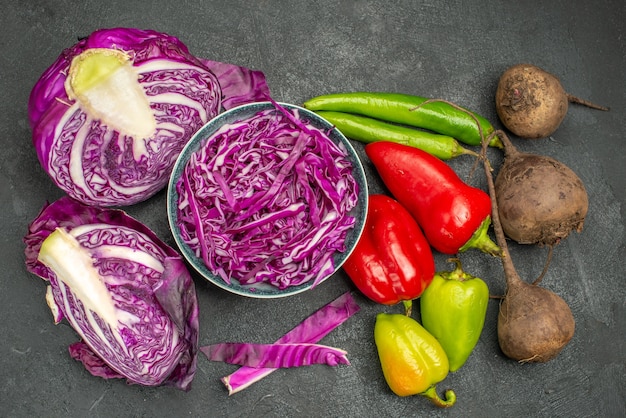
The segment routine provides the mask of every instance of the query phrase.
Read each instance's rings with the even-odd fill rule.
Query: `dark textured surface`
[[[617,417],[626,415],[625,280],[623,275],[626,133],[626,4],[622,0],[598,2],[574,1],[467,2],[455,1],[192,1],[7,1],[1,11],[0,126],[0,214],[2,221],[0,290],[0,415],[73,417],[240,416],[457,416]],[[559,76],[568,92],[611,107],[611,112],[600,112],[573,105],[559,130],[551,138],[528,142],[512,138],[521,149],[553,156],[571,167],[584,181],[590,197],[590,209],[583,233],[570,236],[556,248],[554,260],[542,284],[561,295],[570,305],[577,322],[575,337],[557,359],[545,364],[518,364],[505,358],[498,347],[495,325],[498,301],[491,301],[484,333],[467,364],[438,387],[455,389],[459,400],[451,410],[437,410],[421,397],[398,398],[389,391],[380,371],[372,336],[375,313],[400,309],[375,305],[357,294],[362,311],[324,339],[323,343],[347,349],[352,366],[334,368],[319,366],[279,371],[230,398],[218,379],[235,368],[201,358],[192,390],[186,393],[167,388],[146,388],[93,377],[68,356],[67,346],[78,338],[66,322],[55,326],[44,300],[45,284],[25,271],[22,237],[44,202],[61,196],[39,166],[31,143],[26,114],[27,96],[40,74],[66,48],[98,27],[129,26],[156,29],[180,37],[196,55],[263,70],[276,100],[300,104],[309,97],[328,92],[360,90],[385,90],[448,99],[479,112],[498,125],[493,100],[498,77],[510,64],[531,62]],[[272,342],[325,303],[353,286],[342,273],[312,291],[281,300],[255,300],[229,294],[196,279],[201,311],[201,345],[230,340]],[[165,209],[164,193],[127,210],[172,244]],[[502,294],[504,285],[499,261],[473,251],[462,255],[465,269],[487,280],[493,294]],[[531,281],[543,268],[545,248],[511,246],[512,257],[522,277]],[[464,177],[471,171],[472,161],[467,156],[450,163]],[[384,190],[366,162],[372,193]],[[482,172],[476,173],[470,181],[484,188]],[[437,269],[450,268],[443,256],[437,255]]]

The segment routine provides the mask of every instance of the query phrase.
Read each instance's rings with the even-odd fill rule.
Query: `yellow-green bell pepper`
[[[438,341],[414,319],[403,314],[393,314],[379,313],[376,318],[374,333],[375,341],[384,377],[391,390],[398,396],[407,396],[419,394],[428,398],[436,405],[440,407],[451,407],[457,399],[455,393],[451,390],[445,391],[445,399],[440,398],[436,391],[436,384],[445,379],[448,374],[449,368],[448,360],[444,350]]]
[[[449,360],[450,371],[454,372],[464,365],[479,340],[484,325],[489,297],[489,290],[487,285],[482,279],[473,276],[463,271],[460,260],[456,259],[447,260],[456,263],[456,270],[440,272],[435,275],[432,282],[422,295],[420,299],[421,323],[430,333],[436,337],[443,347]]]

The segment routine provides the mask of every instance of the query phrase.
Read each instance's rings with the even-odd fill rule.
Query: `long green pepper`
[[[464,154],[477,155],[476,153],[461,146],[457,140],[449,136],[385,122],[381,120],[359,115],[341,112],[329,111],[315,111],[321,116],[332,124],[347,137],[365,143],[380,141],[389,141],[407,145],[421,149],[443,160],[448,160]]]
[[[487,137],[494,132],[494,128],[488,120],[478,114],[441,100],[427,101],[431,100],[424,97],[398,93],[376,92],[348,92],[323,95],[312,98],[302,104],[305,108],[315,111],[334,111],[352,113],[379,119],[384,121],[397,123],[429,130],[444,135],[450,136],[468,145],[478,146],[482,143],[482,139],[477,122],[479,122],[483,137]],[[488,145],[499,148],[504,148],[500,138],[493,136]]]

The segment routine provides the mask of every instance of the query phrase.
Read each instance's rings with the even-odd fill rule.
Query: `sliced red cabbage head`
[[[188,391],[196,369],[198,346],[198,306],[194,284],[185,264],[177,252],[160,240],[151,230],[119,209],[101,209],[85,205],[68,197],[64,197],[46,206],[31,224],[25,237],[27,269],[49,283],[46,298],[56,323],[66,319],[82,339],[69,347],[71,356],[81,362],[94,375],[106,378],[126,378],[129,383],[151,386],[167,385]]]
[[[241,67],[194,57],[178,38],[157,31],[128,28],[114,28],[97,30],[61,53],[57,59],[42,75],[33,88],[28,103],[29,120],[33,133],[33,141],[41,165],[55,183],[70,196],[83,203],[105,207],[130,205],[147,199],[165,186],[177,157],[184,145],[200,127],[223,110],[244,103],[267,97],[269,93],[263,73]]]

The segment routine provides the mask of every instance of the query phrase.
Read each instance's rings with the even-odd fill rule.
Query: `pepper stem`
[[[412,312],[412,300],[404,300],[403,303],[405,310],[405,315],[409,317],[411,316]]]
[[[454,271],[452,271],[453,274],[458,275],[460,276],[464,274],[463,267],[462,269],[462,264],[460,259],[455,257],[456,258],[449,258],[447,261],[455,264],[455,268]]]
[[[452,153],[453,157],[456,157],[462,155],[470,155],[475,157],[479,157],[479,155],[481,155],[474,151],[464,147],[459,144],[458,145],[454,147],[454,149]]]
[[[499,257],[502,256],[502,250],[488,235],[488,230],[491,223],[491,216],[487,216],[483,221],[479,227],[474,233],[468,242],[459,249],[459,252],[463,252],[471,248],[476,248],[488,254]]]
[[[464,281],[469,280],[475,277],[467,273],[463,270],[461,260],[457,257],[447,259],[447,262],[455,263],[455,269],[452,271],[438,273],[445,278],[451,280]]]
[[[443,399],[438,395],[436,389],[436,385],[433,385],[424,392],[419,394],[429,399],[432,403],[441,408],[446,408],[450,407],[454,405],[456,401],[456,395],[454,391],[450,389],[445,391],[445,398]]]

